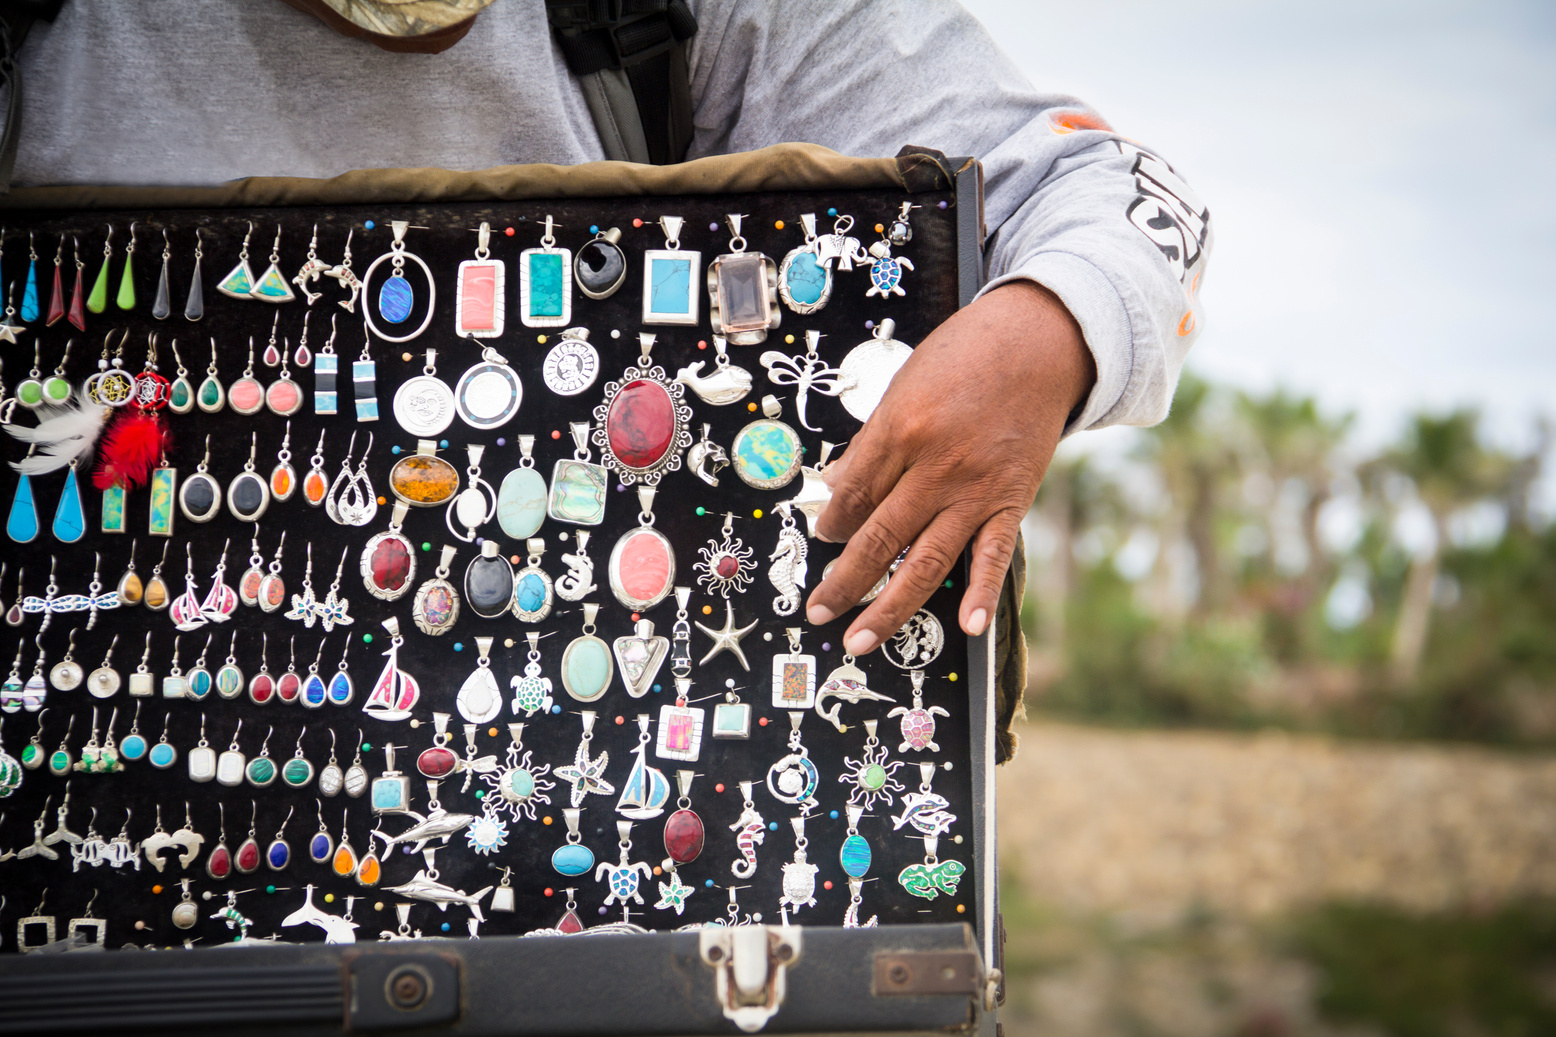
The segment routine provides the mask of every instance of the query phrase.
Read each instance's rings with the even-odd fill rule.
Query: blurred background
[[[1082,96],[1124,134],[1165,156],[1210,206],[1217,242],[1200,295],[1204,324],[1166,424],[1085,434],[1064,444],[1025,524],[1031,577],[1023,620],[1034,660],[1019,756],[999,777],[1011,1035],[1289,1034],[1512,1035],[1556,1033],[1556,359],[1549,310],[1556,270],[1556,6],[1538,2],[1341,2],[964,0],[1036,85]]]

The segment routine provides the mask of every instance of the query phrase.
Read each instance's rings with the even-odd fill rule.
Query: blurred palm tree
[[[1479,414],[1462,408],[1444,416],[1417,414],[1412,418],[1403,441],[1380,460],[1385,467],[1411,480],[1416,497],[1430,515],[1434,535],[1432,544],[1412,555],[1392,640],[1391,659],[1393,676],[1401,685],[1415,680],[1426,644],[1442,554],[1448,542],[1450,516],[1459,509],[1504,489],[1513,470],[1505,454],[1485,448],[1479,434]]]

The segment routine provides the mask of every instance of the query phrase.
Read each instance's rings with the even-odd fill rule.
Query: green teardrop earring
[[[113,227],[109,224],[107,239],[104,246],[104,259],[86,303],[87,310],[98,315],[106,310]]]
[[[130,230],[131,238],[127,248],[123,271],[117,297],[117,306],[122,310],[131,310],[135,308],[136,298],[133,277],[133,257],[135,250],[135,225],[132,221]]]

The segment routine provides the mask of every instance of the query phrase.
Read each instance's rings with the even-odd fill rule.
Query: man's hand
[[[842,643],[848,653],[861,656],[895,633],[945,579],[969,541],[975,541],[970,576],[960,609],[959,624],[971,636],[983,633],[992,617],[1022,520],[1031,505],[1069,415],[1091,389],[1097,372],[1078,325],[1057,297],[1040,286],[1025,281],[1005,284],[951,317],[915,349],[872,416],[824,476],[834,494],[816,523],[820,539],[848,543],[829,576],[809,596],[806,618],[813,624],[826,624],[857,604],[906,546],[913,548],[884,591],[852,623]]]

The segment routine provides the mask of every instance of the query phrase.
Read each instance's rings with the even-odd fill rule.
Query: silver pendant
[[[793,710],[807,710],[815,706],[816,660],[813,655],[802,653],[800,644],[801,628],[787,628],[789,652],[775,654],[772,661],[772,704],[774,708]]]
[[[389,251],[375,258],[362,275],[360,283],[364,297],[364,319],[367,330],[387,342],[400,343],[411,341],[427,329],[436,308],[436,285],[430,268],[422,258],[407,251],[403,237],[410,226],[409,221],[391,221],[390,226],[393,238]],[[386,260],[390,260],[392,271],[379,290],[376,309],[380,318],[392,325],[398,325],[410,317],[414,304],[414,293],[404,275],[405,260],[412,260],[421,268],[427,283],[426,313],[420,325],[405,335],[395,336],[385,334],[375,322],[373,312],[375,308],[367,299],[367,291],[375,271]]]
[[[750,738],[752,722],[752,711],[750,705],[742,702],[733,689],[733,679],[726,679],[725,701],[715,705],[711,738],[718,739],[746,740]]]
[[[457,272],[456,311],[455,333],[462,337],[490,338],[502,335],[505,322],[505,265],[503,261],[490,259],[490,223],[483,221],[478,230],[478,244],[474,259],[461,262]]]
[[[396,391],[392,406],[396,420],[406,432],[419,438],[439,435],[450,425],[456,413],[455,395],[448,385],[436,376],[437,349],[429,348],[426,352],[426,362],[421,373],[403,382]]]
[[[939,839],[935,836],[928,836],[924,838],[925,848],[925,858],[922,864],[915,863],[904,868],[898,875],[898,882],[909,894],[928,900],[934,900],[942,893],[952,896],[956,895],[959,881],[966,871],[966,866],[955,860],[939,861],[937,855]]]
[[[728,826],[730,830],[736,832],[737,849],[741,856],[731,863],[731,872],[738,879],[752,878],[757,869],[756,846],[764,842],[767,829],[766,823],[754,804],[753,795],[754,781],[740,781],[739,785],[743,798],[743,811],[736,821]],[[734,889],[731,889],[731,902],[733,906]]]
[[[413,620],[422,632],[431,636],[439,636],[447,632],[457,621],[460,609],[460,598],[457,590],[447,579],[457,549],[449,545],[443,545],[441,559],[433,578],[427,580],[418,588],[413,604],[412,612]]]
[[[866,812],[871,811],[879,798],[889,805],[894,803],[893,792],[903,792],[904,787],[895,777],[895,772],[904,765],[903,761],[887,761],[888,750],[877,738],[877,720],[864,721],[867,737],[862,758],[857,761],[845,756],[843,760],[846,770],[838,779],[841,784],[854,784],[849,796],[850,803],[862,806]]]
[[[808,755],[808,750],[801,742],[800,727],[806,712],[789,712],[791,728],[788,740],[789,753],[773,764],[768,771],[766,781],[769,793],[782,802],[809,810],[816,809],[815,794],[819,785],[819,771]]]
[[[697,580],[710,594],[718,594],[728,600],[731,590],[743,594],[746,586],[754,580],[751,563],[754,551],[744,545],[740,539],[732,537],[734,514],[726,511],[722,528],[723,541],[710,539],[709,544],[699,550],[703,560],[693,565],[693,570],[699,573]]]
[[[691,389],[703,402],[716,406],[730,405],[744,398],[750,393],[753,382],[752,374],[744,368],[731,364],[727,349],[727,341],[722,335],[714,335],[713,340],[716,351],[714,370],[705,378],[700,374],[707,361],[699,360],[680,369],[675,380]]]
[[[49,678],[51,685],[56,689],[63,691],[70,691],[80,686],[85,676],[83,668],[73,658],[76,630],[70,631],[68,647],[62,659],[51,668]]]
[[[669,639],[654,634],[654,625],[651,620],[641,619],[636,624],[632,635],[619,637],[614,640],[613,649],[618,671],[624,686],[631,698],[642,698],[650,691],[669,650]]]
[[[945,645],[944,630],[938,618],[928,611],[921,609],[908,619],[900,629],[882,644],[882,655],[892,664],[906,670],[923,669],[933,662],[939,656]]]
[[[638,612],[646,611],[665,599],[673,589],[676,570],[674,549],[668,538],[654,528],[653,502],[657,490],[652,484],[638,487],[640,509],[639,525],[621,536],[613,548],[608,564],[608,580],[615,596],[625,607]]]
[[[804,536],[799,532],[789,502],[783,502],[777,507],[783,517],[777,545],[769,560],[768,579],[779,592],[773,601],[774,612],[780,616],[792,615],[797,611],[800,601],[800,588],[805,587],[808,574],[808,545]]]
[[[804,244],[789,251],[778,265],[778,293],[785,305],[799,315],[809,315],[823,309],[829,300],[833,287],[833,272],[830,259],[824,260],[820,257],[819,240],[816,231],[816,217],[813,212],[801,215],[801,223],[805,238]],[[852,218],[844,216],[840,220],[847,220],[851,227]]]
[[[912,347],[893,338],[895,321],[885,317],[873,330],[871,339],[856,346],[845,356],[839,368],[836,383],[840,388],[837,394],[840,402],[850,415],[861,422],[867,421],[876,409],[895,375],[912,355]]]
[[[187,520],[197,523],[207,523],[218,514],[222,503],[222,491],[220,485],[208,473],[210,456],[209,449],[209,435],[207,435],[205,453],[195,472],[184,480],[178,491],[179,507]]]
[[[596,382],[600,369],[600,358],[595,348],[588,340],[588,328],[574,327],[561,332],[558,341],[548,352],[542,366],[542,377],[545,384],[553,393],[563,396],[575,396],[589,389]]]
[[[266,479],[256,473],[257,433],[251,433],[251,453],[241,472],[232,479],[227,488],[226,499],[229,512],[241,522],[255,522],[266,512],[270,502],[270,490]]]
[[[893,257],[891,253],[891,242],[883,238],[869,247],[869,254],[873,259],[870,270],[871,287],[867,291],[865,297],[879,296],[884,299],[892,295],[902,296],[906,294],[901,285],[903,270],[914,271],[914,264],[907,257]]]
[[[277,461],[270,474],[269,485],[272,498],[279,503],[290,499],[296,488],[297,478],[296,470],[291,463],[290,438],[290,421],[287,421],[282,445],[278,452]]]
[[[445,522],[450,532],[457,538],[468,543],[474,541],[477,529],[490,520],[497,513],[498,497],[496,490],[481,477],[481,462],[485,448],[477,444],[467,444],[468,467],[466,488],[451,499],[446,507]],[[463,534],[455,527],[456,518],[459,526],[465,527]]]
[[[736,628],[732,605],[726,598],[726,621],[722,629],[714,630],[699,622],[694,625],[713,640],[713,645],[699,662],[699,666],[704,665],[724,651],[732,652],[745,671],[750,671],[749,664],[739,642],[759,625],[759,621],[755,621],[742,628]]]
[[[831,396],[838,396],[843,388],[840,369],[831,367],[820,359],[818,350],[821,331],[811,330],[806,332],[807,351],[803,356],[793,357],[776,350],[765,351],[758,360],[767,371],[769,380],[779,386],[794,386],[796,394],[796,413],[801,426],[811,431],[821,431],[819,427],[811,425],[807,418],[808,395],[812,391]]]
[[[528,554],[526,567],[514,574],[511,607],[513,615],[521,621],[531,623],[540,622],[550,615],[554,601],[554,587],[552,579],[540,566],[545,547],[545,539],[537,537],[526,540]]]
[[[571,642],[564,651],[560,668],[563,687],[573,699],[583,702],[592,702],[600,698],[610,687],[614,670],[610,646],[594,634],[599,605],[594,603],[584,603],[582,607],[584,618],[582,633]]]
[[[553,776],[570,785],[570,803],[574,811],[581,807],[587,794],[610,796],[615,793],[615,787],[602,778],[608,762],[608,753],[602,752],[599,756],[591,758],[589,754],[589,746],[593,736],[592,730],[597,714],[590,710],[580,712],[583,728],[583,733],[572,764],[554,769]]]
[[[551,713],[553,704],[553,685],[550,678],[542,676],[538,643],[540,633],[534,630],[527,632],[529,647],[525,671],[522,676],[516,675],[510,679],[509,687],[515,693],[510,706],[516,714],[522,711],[526,717],[532,717],[536,712]]]
[[[620,856],[618,863],[600,862],[595,871],[596,882],[604,875],[609,891],[603,905],[607,907],[618,901],[624,904],[629,898],[641,906],[644,902],[639,891],[641,877],[652,877],[653,868],[645,862],[628,863],[632,843],[630,837],[632,821],[617,821],[619,838]]]
[[[674,705],[667,704],[661,707],[658,722],[656,745],[656,755],[660,758],[694,763],[699,757],[706,710],[687,705],[691,679],[677,677],[676,682],[677,696]]]
[[[486,724],[500,713],[503,705],[502,694],[491,671],[490,652],[494,638],[487,636],[475,637],[478,653],[477,667],[465,679],[456,696],[456,705],[462,717],[467,721],[477,724]]]
[[[902,798],[902,815],[891,815],[894,830],[910,827],[925,837],[934,837],[944,834],[957,818],[948,811],[949,800],[933,792],[932,781],[937,766],[933,763],[921,763],[919,767],[922,781],[917,792],[905,794]]]
[[[523,399],[523,387],[517,373],[502,354],[489,346],[482,349],[481,361],[473,365],[462,374],[453,391],[456,410],[462,420],[473,428],[487,430],[499,427],[512,420],[519,410]]]
[[[816,878],[820,866],[808,862],[806,852],[808,841],[804,833],[806,816],[802,815],[789,819],[795,835],[796,848],[792,862],[784,864],[782,883],[783,896],[779,900],[779,908],[799,908],[803,906],[814,907]]]
[[[899,706],[888,713],[888,718],[901,717],[900,726],[903,740],[899,747],[899,752],[928,750],[939,753],[940,747],[933,741],[936,727],[935,716],[950,716],[949,712],[940,706],[924,707],[922,693],[925,676],[923,669],[913,669],[910,674],[913,687],[913,704],[911,708]]]
[[[417,566],[415,545],[400,531],[408,510],[408,504],[397,500],[392,510],[388,529],[371,537],[362,550],[359,563],[359,571],[366,588],[374,597],[387,601],[397,600],[409,590],[415,577]]]
[[[409,881],[398,886],[385,888],[386,893],[433,904],[445,911],[449,905],[465,906],[476,921],[484,921],[479,901],[491,887],[481,889],[475,894],[468,894],[438,881],[438,872],[434,864],[435,849],[423,849],[423,854],[428,866],[421,870]]]
[[[527,327],[562,327],[571,322],[572,280],[572,254],[570,250],[555,247],[553,216],[547,215],[540,247],[523,250],[520,254],[520,320]]]
[[[621,232],[616,226],[600,231],[578,251],[573,264],[574,279],[580,290],[591,299],[600,300],[610,297],[619,289],[626,279],[627,265],[625,254],[619,246]]]
[[[648,325],[677,325],[694,326],[698,324],[699,277],[701,262],[701,252],[680,249],[679,233],[684,223],[683,217],[663,215],[658,222],[667,239],[666,249],[645,251],[641,322]]]
[[[653,334],[641,333],[638,366],[626,368],[620,380],[605,383],[602,401],[594,410],[593,442],[601,448],[602,464],[616,472],[621,482],[628,485],[641,481],[649,485],[656,485],[665,473],[680,469],[683,451],[692,443],[688,426],[693,411],[683,401],[685,386],[667,380],[665,369],[652,364],[651,353],[656,340]]]
[[[575,535],[575,547],[573,552],[561,554],[561,559],[568,567],[568,572],[555,580],[556,595],[566,601],[579,601],[596,590],[597,586],[593,581],[593,564],[586,552],[591,533],[587,530],[579,530]]]
[[[769,394],[762,399],[763,417],[750,422],[737,432],[732,444],[730,455],[735,473],[746,485],[765,490],[779,489],[790,483],[800,471],[803,455],[803,449],[798,433],[780,418],[781,406],[777,398]]]
[[[691,445],[687,452],[687,466],[697,477],[710,486],[718,487],[717,473],[730,465],[729,457],[724,448],[710,438],[711,427],[710,423],[703,423],[701,437],[699,441]]]
[[[895,698],[869,690],[866,674],[855,665],[854,656],[844,653],[843,663],[832,671],[817,693],[814,705],[817,714],[828,721],[841,733],[848,728],[839,720],[842,702],[857,703],[864,700],[894,702]],[[829,710],[823,707],[828,697],[840,700]],[[871,725],[876,721],[868,721]]]
[[[709,317],[714,333],[723,335],[734,345],[754,345],[765,341],[768,332],[781,324],[782,312],[779,306],[777,266],[772,259],[759,252],[746,252],[747,242],[741,234],[742,214],[729,214],[726,221],[731,234],[730,253],[716,257],[708,268]]]
[[[555,463],[547,503],[547,513],[552,519],[582,525],[598,525],[604,520],[610,471],[605,466],[592,462],[589,449],[590,427],[589,422],[571,422],[570,431],[575,444],[574,459],[560,459]]]
[[[646,713],[635,717],[639,732],[637,747],[633,750],[634,762],[616,805],[616,811],[633,820],[648,820],[661,815],[670,795],[670,786],[663,772],[648,765],[646,757],[647,746],[654,739],[647,730],[651,719]]]

